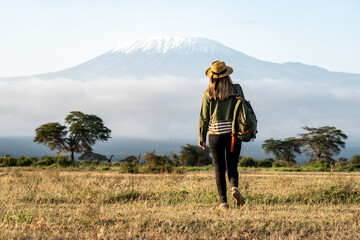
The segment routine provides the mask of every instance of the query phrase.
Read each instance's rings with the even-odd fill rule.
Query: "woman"
[[[199,146],[205,150],[206,144],[206,135],[209,130],[209,144],[215,170],[217,187],[221,202],[219,209],[227,209],[229,206],[227,202],[226,183],[225,174],[227,170],[228,179],[232,187],[232,195],[235,199],[238,206],[243,205],[245,202],[238,189],[238,179],[239,177],[237,169],[238,161],[241,149],[241,141],[236,141],[234,147],[234,151],[230,152],[231,146],[231,129],[234,109],[236,101],[235,96],[239,93],[241,97],[245,97],[239,84],[233,84],[229,75],[234,71],[222,61],[215,61],[205,73],[210,79],[208,88],[204,91],[199,122]]]

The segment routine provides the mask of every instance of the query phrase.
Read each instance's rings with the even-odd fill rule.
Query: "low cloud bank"
[[[99,115],[113,132],[113,136],[164,139],[196,139],[198,128],[198,116],[200,109],[202,91],[207,87],[207,79],[187,79],[168,76],[162,77],[139,79],[103,79],[95,81],[82,82],[69,79],[53,79],[49,80],[36,78],[18,81],[0,81],[0,110],[1,114],[0,123],[0,136],[16,136],[33,135],[35,128],[44,123],[51,122],[63,122],[66,115],[71,111],[78,110],[86,113]],[[294,136],[303,131],[301,127],[305,125],[315,127],[330,125],[340,129],[349,136],[348,142],[359,143],[360,129],[358,122],[360,114],[357,110],[360,105],[360,89],[336,86],[329,83],[304,82],[278,79],[244,80],[237,81],[242,85],[245,95],[251,102],[257,114],[259,122],[259,133],[257,142],[269,138],[282,138]]]
[[[202,88],[207,81],[182,79],[169,76],[170,77],[138,79],[104,79],[95,81],[81,82],[68,79],[53,79],[49,80],[32,78],[27,80],[9,82],[11,81],[0,82],[0,94],[2,98],[0,105],[1,116],[0,121],[0,136],[14,136],[33,135],[35,128],[44,123],[51,122],[63,122],[66,115],[71,111],[77,110],[92,114],[98,115],[113,132],[113,136],[128,136],[144,138],[188,138],[196,135],[198,115],[201,100]]]

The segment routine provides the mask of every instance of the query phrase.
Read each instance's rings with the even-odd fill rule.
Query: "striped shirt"
[[[211,122],[209,126],[209,134],[217,135],[231,133],[232,131],[232,120],[225,120],[223,121]]]

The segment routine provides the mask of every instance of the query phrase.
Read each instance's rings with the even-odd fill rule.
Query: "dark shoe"
[[[239,189],[233,188],[232,190],[232,194],[236,201],[237,206],[241,206],[245,204],[245,200],[244,199],[238,190]]]
[[[227,203],[224,203],[220,204],[221,205],[217,208],[220,210],[225,210],[229,208],[229,205]]]

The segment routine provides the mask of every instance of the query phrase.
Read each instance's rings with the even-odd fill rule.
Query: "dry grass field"
[[[0,173],[0,239],[360,239],[360,173],[315,173],[253,172],[241,171],[240,176],[241,190],[246,200],[246,205],[238,209],[229,195],[230,210],[220,212],[213,171],[197,172],[188,172],[184,174],[122,174],[115,171],[104,171],[19,168],[1,168]]]

